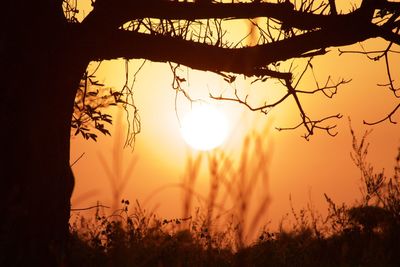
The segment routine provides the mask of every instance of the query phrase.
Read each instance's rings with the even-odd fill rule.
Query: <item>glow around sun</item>
[[[194,106],[191,111],[187,113],[182,120],[181,131],[183,138],[189,146],[195,149],[204,151],[213,149],[222,144],[227,137],[229,128],[227,120],[222,112],[210,105],[202,104],[203,105]]]

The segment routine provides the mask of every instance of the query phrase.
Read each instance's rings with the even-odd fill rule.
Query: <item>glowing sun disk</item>
[[[226,119],[222,113],[216,109],[209,105],[202,105],[200,106],[195,106],[183,119],[181,128],[181,132],[184,139],[188,145],[197,150],[210,150],[222,144],[227,136],[228,132],[228,124]]]

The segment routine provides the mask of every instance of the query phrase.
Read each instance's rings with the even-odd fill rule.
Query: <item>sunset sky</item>
[[[291,99],[277,107],[266,116],[248,109],[236,103],[214,101],[208,98],[209,92],[217,94],[232,92],[235,88],[249,93],[252,101],[263,100],[262,96],[277,97],[279,89],[271,83],[254,83],[240,76],[233,84],[228,84],[219,75],[195,71],[182,66],[180,72],[188,81],[185,85],[191,95],[212,104],[224,113],[230,126],[227,140],[218,149],[238,162],[245,135],[256,132],[262,134],[267,155],[265,167],[268,172],[268,183],[257,187],[257,194],[267,194],[271,199],[263,219],[264,224],[270,222],[275,226],[286,213],[290,213],[289,194],[296,209],[304,208],[310,200],[320,212],[324,213],[327,206],[323,194],[327,194],[337,203],[354,203],[360,195],[360,174],[350,157],[352,141],[349,128],[349,117],[359,139],[366,130],[373,129],[368,138],[370,145],[368,158],[377,171],[384,169],[389,176],[392,172],[394,161],[400,142],[400,127],[386,121],[374,127],[363,125],[363,120],[374,121],[382,118],[392,110],[398,102],[387,88],[376,86],[387,82],[384,61],[372,62],[362,55],[346,54],[339,56],[338,48],[331,48],[329,53],[312,61],[316,77],[322,85],[329,75],[335,82],[341,78],[352,79],[350,83],[343,85],[332,100],[319,95],[303,96],[304,106],[309,116],[316,119],[339,113],[343,115],[342,119],[330,122],[337,125],[338,136],[332,137],[319,130],[307,141],[300,136],[305,133],[305,128],[280,132],[274,128],[293,126],[300,121],[299,113]],[[98,201],[109,206],[114,205],[110,180],[118,181],[118,173],[129,172],[129,178],[121,197],[132,202],[137,199],[146,210],[153,210],[161,217],[173,218],[182,216],[182,206],[183,188],[176,185],[182,183],[188,156],[196,157],[198,153],[187,145],[181,135],[175,108],[175,93],[171,86],[173,76],[168,64],[147,62],[137,76],[134,88],[135,102],[139,109],[143,130],[137,137],[134,151],[128,148],[124,149],[123,144],[126,133],[124,114],[114,110],[114,125],[110,127],[113,137],[101,137],[98,142],[86,141],[77,136],[72,138],[71,163],[84,154],[73,167],[76,181],[72,202],[73,208],[90,207]],[[102,82],[116,89],[122,88],[125,81],[125,63],[117,60],[102,63],[96,76]],[[208,196],[209,180],[205,156],[202,174],[196,182],[195,189],[198,194]],[[180,118],[189,110],[189,103],[181,94],[176,108]],[[362,43],[368,51],[384,47],[378,39]],[[305,89],[316,88],[310,72],[300,85]],[[130,62],[130,72],[134,73],[143,61],[135,60]],[[396,82],[400,71],[399,65],[392,64]],[[234,32],[246,29],[245,24],[229,30]],[[360,50],[360,44],[340,49]],[[299,67],[297,73],[301,71],[304,61],[296,61]],[[108,167],[117,177],[111,178],[107,171]],[[392,57],[392,62],[400,62],[400,56]],[[201,206],[201,201],[194,200],[193,206]],[[393,117],[400,122],[400,115]]]

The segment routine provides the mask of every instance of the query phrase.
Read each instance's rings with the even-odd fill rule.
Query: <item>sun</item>
[[[181,129],[181,133],[186,143],[194,149],[204,151],[211,150],[222,144],[227,137],[229,129],[227,120],[223,113],[212,106],[208,104],[200,104],[202,105],[194,106],[186,115],[182,120]]]

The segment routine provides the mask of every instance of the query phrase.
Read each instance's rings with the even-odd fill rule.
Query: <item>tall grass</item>
[[[124,145],[124,135],[123,131],[124,127],[114,127],[113,139],[112,152],[112,161],[111,166],[103,155],[104,154],[98,153],[98,157],[109,182],[110,186],[113,203],[112,208],[114,210],[118,209],[120,200],[121,200],[124,191],[129,181],[132,177],[133,171],[137,161],[137,157],[131,157],[126,168],[125,169],[123,165],[124,161],[124,154],[121,149]],[[116,124],[117,126],[121,126],[122,118],[122,113],[118,112]]]
[[[71,237],[69,256],[71,266],[330,266],[400,266],[400,166],[400,148],[395,161],[393,174],[389,177],[382,171],[377,173],[367,160],[368,150],[367,133],[359,140],[351,129],[352,137],[352,158],[361,175],[362,197],[352,206],[345,204],[337,204],[332,196],[325,195],[328,206],[328,215],[324,217],[317,212],[311,203],[305,208],[298,210],[292,209],[291,214],[294,219],[289,228],[281,227],[274,231],[266,230],[264,216],[269,203],[268,184],[268,166],[269,158],[268,147],[261,135],[253,134],[246,138],[238,162],[219,150],[209,153],[201,153],[188,158],[184,177],[181,186],[184,195],[182,203],[182,218],[161,218],[142,207],[138,201],[131,203],[127,200],[119,200],[119,208],[109,215],[99,205],[93,218],[77,216],[71,222]],[[209,179],[209,188],[207,194],[201,197],[195,190],[203,165],[207,166]]]
[[[196,179],[198,179],[203,160],[208,168],[209,189],[208,187],[208,196],[202,199],[204,210],[204,223],[203,227],[209,232],[217,232],[221,235],[221,223],[223,228],[229,225],[228,229],[233,230],[230,233],[226,232],[225,235],[230,235],[230,239],[223,238],[226,247],[236,250],[240,249],[249,241],[248,238],[253,237],[262,226],[270,198],[268,190],[268,177],[269,152],[268,147],[262,136],[268,136],[264,133],[262,134],[253,133],[246,137],[243,143],[239,163],[220,150],[215,150],[211,152],[201,153],[194,157],[192,156],[188,158],[183,184],[184,193],[183,210],[184,219],[188,217],[193,213],[193,198],[195,190]]]

